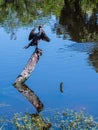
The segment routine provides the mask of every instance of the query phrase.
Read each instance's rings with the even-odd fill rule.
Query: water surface
[[[58,20],[55,15],[48,15],[48,21],[45,20],[44,26],[43,28],[48,36],[50,37],[51,41],[48,43],[44,41],[40,41],[39,47],[44,52],[36,66],[34,71],[26,82],[27,86],[32,89],[44,104],[44,110],[47,110],[49,108],[54,109],[58,108],[60,109],[64,108],[68,108],[76,110],[84,110],[89,113],[97,117],[98,115],[98,104],[97,106],[98,100],[98,72],[96,56],[97,58],[97,53],[98,44],[97,40],[93,41],[82,42],[75,41],[68,30],[63,34],[58,35],[56,29],[55,31],[54,25],[58,25]],[[34,26],[33,25],[29,27],[25,25],[15,30],[15,36],[11,37],[11,33],[7,33],[3,26],[0,26],[0,36],[1,40],[0,45],[0,53],[1,51],[0,60],[1,63],[0,66],[0,115],[11,116],[16,112],[29,112],[33,113],[36,111],[35,109],[22,94],[18,92],[16,88],[14,88],[13,84],[18,75],[19,75],[27,63],[27,62],[34,51],[34,47],[30,47],[27,49],[23,49],[24,46],[28,44],[28,36],[30,32]],[[63,82],[63,93],[60,92],[60,83]],[[59,25],[60,29],[64,31],[64,26]]]

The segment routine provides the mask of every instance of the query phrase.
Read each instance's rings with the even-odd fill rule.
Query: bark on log
[[[38,49],[36,49],[30,58],[27,64],[21,73],[17,78],[15,82],[14,83],[14,87],[15,85],[15,84],[20,83],[24,83],[29,77],[33,70],[34,70],[35,66],[39,60],[39,59],[42,54],[42,50]]]
[[[43,109],[44,105],[43,104],[38,97],[34,92],[35,91],[33,91],[25,84],[17,83],[16,85],[15,83],[15,88],[26,97],[35,108],[36,108],[37,112],[39,112]]]

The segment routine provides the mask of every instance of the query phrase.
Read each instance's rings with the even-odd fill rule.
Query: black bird
[[[29,35],[28,40],[32,40],[28,45],[24,47],[26,49],[30,47],[31,46],[36,46],[36,48],[38,48],[38,44],[40,40],[43,40],[49,42],[50,40],[50,39],[46,34],[44,30],[43,31],[42,26],[39,26],[38,29],[38,33],[35,33],[35,28],[31,31]]]
[[[35,28],[31,31],[29,35],[28,40],[30,40],[35,39],[33,38],[39,34],[40,31],[41,32],[42,25],[41,27],[41,24],[38,28],[39,33],[38,31],[38,33],[35,33],[36,28],[35,30]]]

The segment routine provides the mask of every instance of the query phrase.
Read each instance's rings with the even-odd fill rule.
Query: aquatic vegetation
[[[98,123],[94,121],[93,117],[90,115],[86,114],[82,111],[78,112],[71,110],[67,110],[69,109],[65,110],[61,112],[57,112],[53,115],[48,117],[44,117],[44,121],[42,118],[42,117],[44,114],[42,111],[41,115],[34,115],[32,116],[28,114],[26,114],[22,116],[18,114],[15,114],[13,122],[14,124],[18,129],[18,130],[22,129],[24,130],[24,129],[28,130],[32,129],[33,130],[49,130],[47,129],[52,130],[97,130],[98,128]],[[49,123],[50,121],[51,123],[51,124]]]
[[[48,130],[50,128],[51,124],[50,123],[46,123],[43,119],[39,114],[27,114],[26,112],[26,114],[22,116],[21,114],[16,113],[14,116],[13,120],[13,124],[15,125],[18,130]]]
[[[4,129],[8,126],[6,125],[11,123],[12,122],[8,120],[4,117],[0,117],[0,130],[6,130]]]
[[[94,130],[98,129],[98,123],[94,121],[93,117],[90,115],[85,114],[83,111],[78,112],[71,110],[66,110],[62,112],[57,112],[53,120],[52,121],[53,125],[54,123],[53,127],[54,129],[67,130],[88,130],[92,129],[90,130],[94,129]]]
[[[10,130],[12,128],[14,130],[14,129],[21,130],[98,130],[98,122],[96,122],[92,116],[82,111],[79,111],[79,112],[67,109],[66,109],[62,111],[56,111],[58,112],[52,110],[50,111],[45,111],[39,114],[31,114],[27,113],[25,114],[19,113],[15,113],[13,118],[10,120],[5,119],[1,118],[0,119],[0,130],[5,130],[7,127],[7,130],[10,126]]]
[[[16,128],[20,130],[21,128],[21,130],[25,129],[29,129],[28,130],[32,128],[31,123],[31,121],[28,115],[21,116],[21,114],[16,113],[14,116],[13,120],[13,124],[17,127]]]

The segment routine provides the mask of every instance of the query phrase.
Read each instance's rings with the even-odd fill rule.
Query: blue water
[[[95,68],[89,64],[89,55],[94,47],[98,43],[78,43],[73,41],[69,38],[63,41],[62,35],[59,37],[51,31],[51,27],[49,24],[45,24],[43,28],[48,36],[49,36],[51,40],[49,43],[42,41],[39,44],[39,48],[43,49],[43,54],[40,59],[36,66],[34,71],[26,82],[29,88],[33,90],[43,103],[44,105],[44,110],[51,108],[57,108],[61,109],[64,108],[68,108],[76,110],[83,110],[97,117],[98,115],[98,73],[96,73]],[[5,31],[3,27],[0,27],[0,36],[1,40],[0,45],[0,97],[0,115],[9,116],[13,115],[13,113],[18,112],[32,112],[32,113],[36,111],[34,107],[30,104],[26,98],[14,88],[13,84],[18,75],[19,75],[25,66],[30,57],[34,51],[34,46],[27,49],[23,49],[24,46],[28,44],[28,37],[29,33],[33,27],[22,27],[16,30],[16,40],[10,38],[10,32],[9,34]],[[60,92],[60,83],[63,82],[63,93]]]

